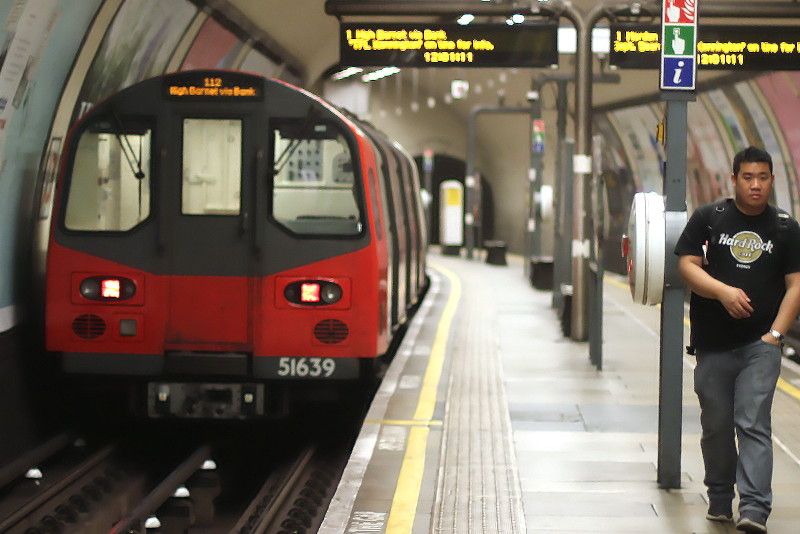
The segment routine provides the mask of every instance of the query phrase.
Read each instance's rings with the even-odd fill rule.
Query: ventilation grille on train
[[[327,319],[316,324],[314,328],[314,335],[318,341],[327,344],[334,344],[339,343],[345,340],[349,334],[349,330],[346,324],[338,320],[332,319]]]
[[[101,317],[91,314],[84,314],[74,319],[72,323],[72,331],[78,336],[84,339],[94,339],[104,335],[106,328],[106,323]]]

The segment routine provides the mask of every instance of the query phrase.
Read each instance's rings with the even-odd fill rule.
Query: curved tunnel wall
[[[300,85],[301,80],[279,66],[274,58],[245,43],[246,37],[219,23],[189,0],[26,0],[0,3],[0,111],[0,326],[1,333],[19,323],[18,310],[37,282],[30,277],[34,227],[46,228],[47,206],[61,145],[70,123],[93,103],[116,89],[160,72],[203,67],[236,68],[279,77]],[[800,73],[770,73],[722,88],[700,92],[698,101],[689,106],[689,133],[688,205],[690,209],[729,193],[730,160],[737,149],[750,144],[762,145],[774,155],[777,204],[796,215],[800,214],[800,155],[793,157],[800,147]],[[597,114],[594,129],[604,137],[603,170],[607,185],[610,224],[609,243],[616,245],[626,223],[632,194],[639,189],[660,191],[663,150],[655,141],[655,128],[664,104],[655,102]],[[498,221],[497,237],[513,241],[518,231],[508,222]],[[505,207],[508,192],[497,189],[495,203]]]
[[[239,69],[280,78],[298,85],[303,81],[291,70],[280,67],[280,60],[257,44],[250,44],[247,36],[228,22],[219,23],[214,14],[200,9],[190,0],[21,0],[0,3],[0,116],[0,334],[24,322],[24,310],[35,297],[39,283],[31,274],[33,258],[42,255],[32,243],[40,243],[48,228],[49,205],[62,142],[72,122],[95,103],[118,89],[163,72],[196,68],[222,68]]]
[[[688,105],[687,158],[687,207],[690,214],[699,206],[733,194],[730,181],[731,162],[735,153],[749,145],[762,146],[772,155],[776,180],[773,202],[797,217],[800,211],[800,72],[777,72],[762,75],[715,89],[698,92],[697,100]],[[608,269],[624,273],[624,262],[617,260],[619,239],[626,229],[633,194],[638,191],[662,191],[662,167],[664,160],[664,149],[656,140],[656,127],[664,112],[664,102],[653,102],[606,112],[595,117],[594,128],[604,141],[602,169],[607,189],[609,213]]]

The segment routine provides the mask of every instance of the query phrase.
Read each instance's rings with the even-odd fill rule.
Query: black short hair
[[[742,162],[746,162],[750,163],[755,162],[763,162],[768,164],[770,172],[770,174],[773,174],[773,164],[772,159],[769,153],[762,149],[754,146],[749,146],[736,154],[733,160],[733,174],[737,176]]]

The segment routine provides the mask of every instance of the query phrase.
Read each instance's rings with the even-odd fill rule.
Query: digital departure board
[[[557,35],[559,26],[555,21],[518,25],[480,24],[461,25],[452,23],[439,24],[405,23],[342,23],[340,29],[340,63],[344,66],[449,67],[548,67],[558,63]]]
[[[190,71],[172,75],[164,78],[163,83],[163,92],[165,97],[172,100],[235,101],[263,101],[264,85],[263,79],[242,73],[223,71]]]
[[[800,26],[749,26],[715,25],[698,27],[696,58],[698,69],[766,71],[800,70]],[[620,68],[643,69],[659,69],[660,49],[660,25],[641,25],[624,23],[611,25],[610,64]]]

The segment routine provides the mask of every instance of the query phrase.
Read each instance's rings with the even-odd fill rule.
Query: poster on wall
[[[641,191],[650,191],[661,192],[663,179],[662,172],[663,155],[661,147],[656,140],[656,126],[660,119],[648,104],[614,111],[609,114],[609,119],[616,129],[626,152],[629,156],[637,189]]]
[[[242,63],[239,67],[240,70],[268,77],[278,77],[280,73],[280,69],[277,63],[273,61],[257,50],[253,48],[249,48]],[[293,77],[292,81],[284,79],[295,85],[300,85],[299,79]]]
[[[794,170],[786,160],[792,157],[785,151],[785,143],[781,143],[776,133],[779,131],[769,117],[760,94],[757,94],[758,86],[749,81],[736,83],[733,88],[743,109],[747,111],[753,128],[761,141],[760,145],[772,156],[775,179],[774,187],[776,199],[780,200],[780,207],[794,214],[797,201],[797,196],[795,187]],[[755,139],[750,143],[755,145]]]
[[[51,138],[45,156],[44,165],[42,169],[42,191],[40,203],[40,211],[39,216],[40,220],[44,220],[49,219],[52,213],[52,203],[61,152],[62,142],[62,138],[57,136]]]
[[[720,141],[719,132],[703,99],[695,102],[690,102],[688,110],[687,147],[687,209],[690,214],[699,206],[729,195],[729,182],[730,168],[728,152]]]
[[[222,69],[233,69],[237,68],[236,61],[242,50],[244,43],[236,36],[210,17],[198,33],[182,65],[181,70],[217,68]]]
[[[106,33],[84,81],[78,100],[78,108],[73,116],[74,121],[98,101],[120,89],[163,72],[177,45],[198,9],[187,0],[127,0],[120,8]]]
[[[749,145],[747,132],[745,126],[742,122],[722,89],[716,89],[703,93],[711,104],[713,110],[721,121],[721,124],[732,146],[734,152]]]
[[[15,3],[6,23],[6,29],[11,28],[4,41],[0,56],[2,63],[0,67],[0,159],[0,173],[5,165],[5,144],[8,133],[8,126],[15,111],[19,106],[28,84],[33,77],[40,57],[50,34],[58,0],[39,0]]]
[[[800,180],[800,138],[800,101],[797,96],[800,92],[800,72],[782,72],[765,75],[757,78],[756,82],[762,93],[768,108],[775,111],[774,118],[776,135],[780,137],[786,146],[787,153],[795,156],[790,162],[795,180]],[[795,181],[793,187],[797,189],[800,185]],[[795,212],[795,218],[799,214]]]

